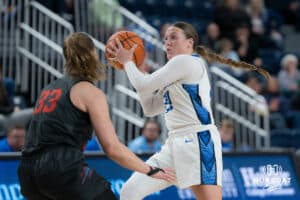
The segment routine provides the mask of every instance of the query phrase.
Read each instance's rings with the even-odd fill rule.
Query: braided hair
[[[268,79],[270,78],[270,74],[265,70],[252,64],[247,63],[242,61],[235,61],[231,59],[223,57],[223,56],[214,52],[205,46],[197,45],[199,40],[198,34],[196,30],[191,24],[184,22],[177,22],[172,25],[172,26],[176,27],[182,30],[187,38],[192,38],[194,42],[193,47],[194,51],[196,52],[209,62],[217,62],[231,66],[231,67],[240,68],[256,71],[261,74]]]

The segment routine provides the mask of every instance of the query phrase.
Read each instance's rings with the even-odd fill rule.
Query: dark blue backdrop
[[[225,154],[223,158],[224,163],[223,180],[223,199],[228,200],[239,199],[256,200],[260,199],[285,200],[300,200],[300,191],[299,182],[297,179],[293,161],[290,154],[260,153],[252,153],[250,154]],[[0,154],[0,200],[20,200],[24,199],[20,193],[20,188],[16,172],[19,161],[19,156],[4,156]],[[114,192],[118,195],[123,184],[128,178],[132,172],[120,167],[116,164],[102,155],[95,155],[91,154],[87,156],[87,160],[90,166],[103,176],[110,180]],[[178,189],[175,187],[172,187],[156,193],[146,198],[146,200],[170,199],[174,200],[181,199],[194,199],[191,191]],[[148,155],[143,155],[142,158],[147,159]]]

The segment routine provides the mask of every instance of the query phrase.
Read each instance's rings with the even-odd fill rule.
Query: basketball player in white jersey
[[[169,61],[161,68],[150,75],[142,73],[131,60],[134,49],[128,50],[124,49],[117,39],[117,46],[110,46],[109,52],[114,55],[116,60],[123,64],[130,81],[139,95],[140,99],[145,115],[150,116],[154,116],[164,112],[167,127],[169,131],[167,140],[161,151],[155,154],[147,161],[150,165],[162,168],[171,168],[176,171],[177,181],[173,183],[154,179],[143,174],[136,172],[130,177],[123,187],[120,196],[121,200],[140,200],[152,193],[172,185],[175,185],[181,188],[191,188],[198,200],[222,200],[222,157],[220,136],[214,123],[211,107],[211,90],[205,60],[216,61],[237,67],[237,66],[258,71],[264,74],[267,72],[252,65],[242,62],[236,62],[222,57],[201,46],[197,46],[198,42],[198,36],[196,30],[189,24],[182,22],[177,22],[169,27],[166,32],[164,37],[167,56]]]

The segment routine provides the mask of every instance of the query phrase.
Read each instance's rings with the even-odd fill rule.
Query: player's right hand
[[[176,180],[176,175],[174,170],[169,168],[161,169],[162,168],[151,167],[150,165],[150,170],[147,174],[147,175],[157,179],[161,179],[169,182],[175,182]]]

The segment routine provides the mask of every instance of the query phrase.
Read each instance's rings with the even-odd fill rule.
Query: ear
[[[187,48],[193,48],[194,42],[192,38],[189,38],[187,42]]]

